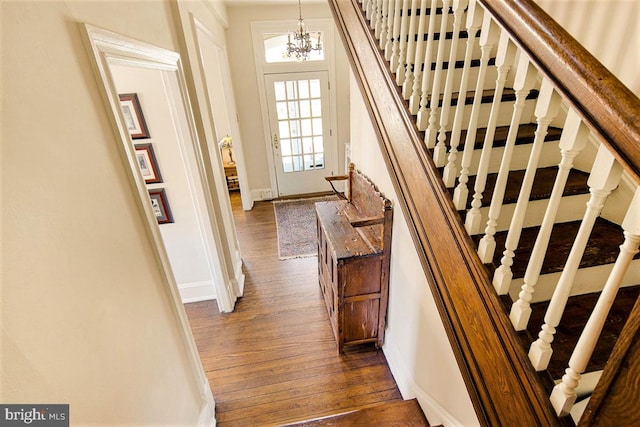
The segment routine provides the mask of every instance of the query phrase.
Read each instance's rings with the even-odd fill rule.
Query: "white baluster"
[[[596,345],[623,278],[628,269],[633,258],[638,251],[640,242],[640,187],[638,187],[622,225],[626,241],[620,246],[620,252],[617,259],[593,311],[580,337],[569,361],[569,366],[566,370],[561,382],[554,387],[550,397],[551,402],[559,416],[568,415],[576,399],[576,391],[581,375],[585,371]]]
[[[559,96],[555,91],[548,80],[543,80],[535,111],[537,126],[534,140],[520,191],[507,236],[501,264],[494,273],[493,284],[499,295],[507,294],[513,276],[511,267],[517,246],[520,238],[526,212],[529,202],[531,191],[542,149],[549,125],[558,113],[561,101]]]
[[[420,103],[420,89],[422,81],[423,67],[426,66],[425,61],[424,62],[426,45],[433,36],[430,32],[427,35],[428,41],[424,40],[425,30],[428,26],[430,17],[427,13],[428,0],[420,0],[420,11],[417,34],[417,41],[415,49],[414,66],[413,72],[411,93],[409,97],[409,111],[415,115],[418,111]]]
[[[369,25],[372,30],[375,26],[375,22],[373,18],[375,15],[375,4],[378,0],[368,0],[365,7],[365,16],[369,22]]]
[[[599,215],[608,196],[618,185],[621,177],[622,169],[613,156],[605,146],[600,144],[590,176],[587,183],[590,189],[591,196],[577,235],[546,312],[543,325],[537,339],[530,347],[529,357],[535,369],[539,371],[547,368],[552,352],[551,343],[569,297],[573,282],[595,221]]]
[[[513,63],[515,56],[515,45],[510,41],[509,34],[505,31],[501,32],[496,59],[497,75],[495,92],[480,159],[474,187],[474,193],[470,209],[465,218],[465,227],[468,233],[472,235],[478,233],[481,225],[481,216],[480,209],[482,206],[482,194],[485,189],[487,177],[497,122],[500,108],[501,100],[507,77]]]
[[[430,106],[429,125],[426,131],[424,140],[427,148],[435,148],[437,130],[436,125],[439,109],[438,105],[440,100],[441,86],[444,64],[444,58],[446,42],[446,37],[449,13],[448,12],[451,2],[450,0],[443,0],[443,14],[439,31],[440,37],[435,63],[435,68],[433,76],[433,83],[430,97],[431,99]],[[444,161],[440,161],[441,164],[436,163],[436,167],[444,166]],[[449,68],[450,73],[453,69]]]
[[[383,4],[382,0],[376,0],[375,13],[375,17],[374,34],[377,39],[380,39],[382,30],[383,20]]]
[[[388,24],[389,20],[389,4],[390,0],[383,0],[382,2],[380,18],[379,48],[384,49],[389,40]]]
[[[468,2],[455,0],[452,7],[454,17],[453,34],[448,62],[448,70],[443,93],[443,100],[440,115],[438,138],[438,142],[434,150],[434,162],[439,166],[444,166],[447,160],[446,149],[446,135],[449,117],[449,113],[451,109],[451,101],[453,90],[453,82],[455,78],[455,67],[460,30],[462,25],[462,18]],[[456,172],[448,180],[444,179],[446,187],[453,187],[455,180]],[[455,151],[452,151],[447,159],[453,163],[456,159]],[[450,167],[447,171],[450,171]]]
[[[485,230],[485,234],[481,240],[478,249],[478,254],[483,263],[487,263],[491,262],[496,247],[494,236],[496,232],[497,222],[500,215],[510,168],[511,160],[517,137],[519,127],[527,96],[535,84],[537,73],[525,54],[521,51],[514,82],[514,87],[516,98],[514,105],[514,109],[510,123],[509,130],[496,182],[494,186],[492,199],[490,205],[487,224]]]
[[[412,95],[409,102],[412,114],[417,114],[416,123],[418,129],[422,131],[426,129],[428,117],[427,107],[429,96],[429,86],[431,71],[431,62],[434,43],[435,24],[436,18],[437,0],[432,0],[429,11],[429,23],[427,31],[428,36],[423,60],[422,77],[419,81],[414,81],[414,86]]]
[[[402,14],[403,0],[395,0],[394,7],[393,32],[393,42],[391,47],[390,66],[390,70],[396,70],[398,66],[399,62],[400,44],[400,35],[402,18]]]
[[[470,119],[466,134],[465,145],[461,165],[461,171],[458,180],[458,185],[454,191],[453,200],[454,204],[459,211],[465,208],[468,195],[468,190],[467,185],[469,173],[469,168],[471,164],[473,155],[478,122],[478,118],[482,102],[481,102],[484,89],[485,79],[487,69],[493,47],[498,40],[498,28],[489,14],[486,14],[483,19],[483,23],[480,38],[481,56],[480,63]],[[467,94],[461,93],[459,95],[458,104],[464,103],[464,98]]]
[[[384,55],[386,60],[389,61],[391,60],[392,51],[394,40],[394,34],[393,25],[395,18],[395,0],[388,0],[388,9],[386,23],[387,23],[386,36],[386,41],[383,47],[384,49]]]
[[[402,90],[402,94],[404,99],[408,100],[411,94],[413,84],[414,72],[414,68],[420,67],[418,63],[415,63],[416,47],[416,38],[421,38],[423,34],[416,34],[419,20],[421,16],[417,16],[417,11],[420,5],[420,0],[412,0],[410,20],[408,34],[405,75]]]
[[[482,22],[483,10],[481,7],[476,7],[475,0],[470,0],[468,4],[466,26],[468,39],[467,40],[460,84],[450,139],[450,147],[446,165],[443,172],[443,181],[448,188],[454,187],[458,172],[458,168],[456,163],[462,128],[462,123],[465,111],[465,105],[464,98],[461,98],[461,94],[466,94],[467,90],[472,58],[477,39],[477,32]]]
[[[410,11],[411,0],[404,0],[402,8],[402,13],[399,40],[399,47],[398,64],[395,70],[396,74],[396,83],[401,86],[404,82],[407,57],[408,36],[408,32],[411,18]]]
[[[529,321],[531,310],[530,304],[541,270],[544,259],[546,255],[551,234],[565,186],[575,158],[584,148],[588,140],[589,130],[578,115],[573,109],[569,109],[563,128],[561,139],[559,145],[562,157],[547,208],[528,263],[518,300],[513,303],[510,314],[510,318],[516,330],[525,330]]]

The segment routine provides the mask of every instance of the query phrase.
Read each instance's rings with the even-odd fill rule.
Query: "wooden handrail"
[[[513,39],[528,53],[531,59],[548,79],[553,82],[557,89],[583,117],[592,130],[602,137],[602,142],[608,146],[626,170],[631,173],[636,182],[640,184],[640,111],[640,99],[635,95],[564,29],[550,17],[532,0],[476,0],[491,12],[497,22],[512,35]],[[630,56],[637,53],[629,51]]]
[[[507,317],[458,215],[430,157],[424,150],[422,140],[405,106],[405,102],[395,85],[391,71],[355,0],[328,0],[370,115],[378,134],[378,140],[429,284],[478,417],[482,425],[573,425],[569,419],[558,419],[544,390],[530,364]]]

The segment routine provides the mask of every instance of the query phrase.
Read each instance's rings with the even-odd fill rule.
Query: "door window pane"
[[[311,115],[311,105],[309,100],[301,100],[300,103],[300,117],[304,117],[303,118],[312,116]]]
[[[293,136],[300,136],[300,124],[298,120],[294,120],[296,121],[291,121],[289,122],[290,128],[290,135]]]
[[[309,170],[314,169],[313,155],[305,155],[304,158],[304,168],[305,170]]]
[[[282,139],[280,142],[282,156],[288,156],[292,154],[291,149],[291,140],[289,139]]]
[[[293,139],[292,141],[291,139],[292,153],[293,154],[301,154],[303,153],[302,149],[301,140],[299,139]]]
[[[295,172],[307,170],[323,169],[325,167],[322,120],[321,90],[320,79],[276,81],[274,87],[276,98],[280,97],[286,100],[276,102],[278,121],[278,128],[281,145],[280,153],[284,172]]]
[[[298,83],[299,94],[299,98],[302,99],[309,98],[309,84],[308,80],[299,80]]]
[[[287,103],[285,102],[277,102],[276,104],[277,116],[278,120],[286,120],[288,117],[287,107]]]
[[[313,147],[313,140],[314,139],[306,137],[308,138],[303,138],[303,149],[304,153],[312,153],[314,152]]]
[[[275,82],[274,87],[275,94],[275,98],[277,101],[281,101],[286,99],[285,86],[284,82]]]
[[[321,103],[320,99],[315,99],[311,100],[311,106],[312,116],[315,117],[321,117],[322,113],[321,108]]]
[[[283,156],[282,159],[283,168],[285,173],[293,172],[293,164],[292,157],[288,156]]]
[[[293,170],[296,171],[301,171],[303,170],[302,163],[302,156],[294,156],[293,159]]]
[[[312,124],[310,119],[303,119],[305,120],[301,120],[302,136],[310,136],[313,134],[312,129]]]
[[[279,124],[279,131],[280,139],[284,139],[289,137],[290,136],[289,129],[289,122],[285,120],[281,120],[283,121],[279,121],[278,126]]]
[[[321,97],[320,84],[320,80],[318,79],[313,79],[311,80],[310,81],[310,93],[312,98],[319,98]]]
[[[299,110],[299,103],[296,101],[289,101],[288,104],[289,118],[291,119],[298,118],[300,117]]]
[[[295,81],[288,81],[286,82],[287,94],[287,98],[291,100],[293,99],[297,99],[298,98],[297,93],[297,82]]]

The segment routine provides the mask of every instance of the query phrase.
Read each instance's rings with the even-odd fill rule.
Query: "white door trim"
[[[191,115],[183,72],[178,54],[152,45],[134,40],[116,33],[98,28],[88,24],[83,24],[83,33],[98,80],[102,85],[102,94],[116,133],[120,138],[123,158],[128,166],[130,182],[140,201],[139,207],[145,219],[144,223],[166,284],[166,288],[172,303],[172,311],[179,325],[182,338],[188,351],[191,368],[198,383],[199,392],[202,398],[201,406],[204,413],[215,414],[215,404],[206,375],[202,367],[198,352],[180,296],[163,241],[148,195],[146,185],[136,162],[135,150],[127,129],[120,105],[119,98],[109,66],[111,62],[132,66],[149,68],[175,74],[177,78],[187,114]],[[197,137],[191,128],[193,138],[197,141]]]

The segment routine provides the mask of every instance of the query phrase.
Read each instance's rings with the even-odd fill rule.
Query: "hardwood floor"
[[[203,365],[216,401],[216,418],[220,427],[241,426],[272,426],[350,411],[402,398],[388,367],[383,352],[370,345],[346,351],[345,355],[339,356],[318,283],[316,257],[278,261],[277,239],[273,207],[270,202],[258,202],[250,212],[242,211],[239,194],[230,195],[244,264],[246,279],[244,296],[237,302],[235,312],[221,315],[214,300],[185,305]]]

